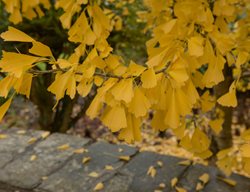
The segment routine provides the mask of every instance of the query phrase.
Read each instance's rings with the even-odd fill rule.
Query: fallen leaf
[[[17,134],[24,134],[28,131],[24,130],[19,130],[18,129]]]
[[[45,133],[44,131],[41,135],[42,140],[43,139],[47,138],[50,134],[49,130],[48,132],[47,130]]]
[[[129,161],[130,160],[130,156],[119,156],[119,159],[125,161]]]
[[[171,179],[171,186],[172,188],[175,187],[178,181],[178,178],[177,177],[173,177],[175,178]]]
[[[88,176],[96,178],[100,176],[99,175],[97,172],[92,172],[88,174]]]
[[[8,137],[8,136],[4,134],[0,134],[0,139],[4,139]]]
[[[231,179],[227,178],[218,177],[218,179],[222,181],[231,186],[236,186],[237,182]]]
[[[47,180],[49,178],[47,176],[43,176],[42,179],[43,180]]]
[[[60,150],[66,150],[70,148],[69,144],[63,144],[65,145],[58,146],[57,149]]]
[[[37,159],[37,156],[36,155],[32,155],[30,158],[30,161],[33,161]]]
[[[105,168],[107,170],[114,170],[114,168],[110,165],[106,165]]]
[[[162,190],[156,189],[158,190],[154,190],[154,192],[162,192]]]
[[[178,162],[178,165],[188,166],[191,165],[192,161],[188,160],[183,160],[185,161]]]
[[[103,189],[104,188],[104,184],[100,182],[101,183],[99,183],[94,187],[94,191],[98,191]]]
[[[159,186],[161,188],[165,188],[167,186],[163,183],[160,183]]]
[[[157,161],[157,165],[160,167],[164,166],[163,165],[163,162],[161,161]]]
[[[187,192],[187,190],[183,188],[179,187],[175,187],[176,191],[179,192]]]
[[[28,144],[31,144],[37,141],[37,138],[33,138],[35,137],[31,138],[28,140]]]
[[[123,152],[123,149],[122,148],[118,148],[118,152]]]
[[[81,153],[87,152],[85,148],[81,148],[74,150],[74,153],[79,154],[83,154]]]
[[[153,179],[155,177],[156,173],[157,173],[155,168],[153,167],[155,166],[150,166],[147,172],[147,175],[150,175]]]
[[[84,157],[82,160],[83,165],[84,164],[90,161],[92,159],[89,157]]]
[[[209,181],[210,177],[209,174],[205,173],[199,177],[199,180],[203,182],[205,184]]]
[[[204,188],[204,184],[201,184],[199,181],[196,186],[196,191],[199,191],[203,189]]]

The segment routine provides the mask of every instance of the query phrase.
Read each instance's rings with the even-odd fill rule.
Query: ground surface
[[[196,191],[198,185],[199,191],[210,192],[250,192],[250,179],[233,174],[228,183],[221,180],[225,177],[214,167],[210,167],[197,164],[193,164],[183,159],[159,154],[151,152],[139,152],[137,148],[121,145],[111,144],[104,141],[93,142],[93,140],[79,137],[61,134],[55,134],[49,135],[45,132],[31,130],[27,131],[23,131],[19,129],[12,128],[7,130],[1,129],[0,134],[0,192],[83,192],[94,191],[117,192],[136,192],[140,191],[149,192],[159,192],[163,191],[172,192]],[[233,180],[237,182],[233,188],[232,184]],[[205,179],[200,176],[206,175]]]

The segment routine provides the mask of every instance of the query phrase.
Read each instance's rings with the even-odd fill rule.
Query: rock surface
[[[181,165],[178,163],[184,160],[176,157],[161,155],[151,152],[140,152],[135,148],[124,145],[116,145],[101,141],[93,143],[89,139],[61,134],[56,134],[48,135],[44,132],[40,131],[31,131],[23,132],[17,129],[11,129],[7,131],[1,130],[0,149],[0,192],[89,192],[93,191],[97,184],[104,184],[99,191],[108,192],[136,192],[140,191],[147,192],[164,192],[172,192],[177,191],[171,187],[171,180],[176,177],[178,180],[176,186],[183,188],[190,192],[196,191],[196,187],[200,176],[205,173],[209,174],[210,180],[201,191],[206,192],[250,192],[250,179],[239,175],[233,175],[230,177],[238,183],[234,188],[217,178],[222,174],[216,167],[208,167],[201,165]]]

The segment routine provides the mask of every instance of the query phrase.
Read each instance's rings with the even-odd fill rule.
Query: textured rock
[[[16,129],[9,129],[7,130],[1,130],[1,134],[3,134],[7,136],[6,138],[2,139],[0,139],[0,168],[4,166],[16,158],[21,154],[28,148],[32,145],[29,144],[29,141],[33,138],[38,138],[38,140],[37,141],[32,144],[34,144],[38,141],[40,137],[43,132],[41,131],[36,131],[28,132],[24,134],[20,134],[16,133],[19,131]]]
[[[0,172],[0,181],[4,182],[17,187],[23,188],[30,189],[36,186],[41,182],[41,178],[48,175],[58,169],[65,164],[65,163],[73,154],[73,150],[84,146],[89,140],[72,136],[60,134],[54,134],[49,136],[46,140],[42,141],[36,145],[34,145],[21,156],[16,157],[16,158],[5,166]],[[60,150],[56,147],[63,145],[64,144],[68,144],[71,148],[64,150]],[[30,159],[32,155],[36,155],[36,159],[32,161]],[[24,140],[27,142],[27,139]],[[15,144],[18,145],[18,143]]]
[[[38,187],[39,189],[38,191],[42,189],[46,191],[55,192],[53,191],[62,192],[83,192],[92,191],[96,184],[100,182],[105,182],[116,174],[116,170],[126,162],[120,160],[118,156],[130,156],[135,154],[137,150],[134,148],[123,145],[114,145],[104,142],[99,142],[92,145],[88,148],[88,152],[82,154],[78,154],[75,158],[68,162],[64,167],[53,174]],[[97,178],[89,176],[90,172],[95,172],[99,174]],[[91,158],[88,162],[83,164],[82,161],[84,157],[89,157]],[[111,165],[115,170],[106,170],[105,167],[107,165]]]
[[[237,175],[233,175],[229,178],[235,180],[238,184],[234,187],[233,187],[218,179],[218,175],[219,176],[224,178],[223,173],[214,167],[208,166],[198,165],[198,164],[190,167],[188,171],[184,174],[178,182],[177,185],[186,189],[189,191],[195,191],[197,183],[199,182],[199,178],[202,174],[206,173],[209,174],[210,178],[208,183],[207,183],[202,191],[205,192],[249,192],[250,190],[250,179]]]
[[[172,178],[177,177],[182,174],[187,167],[185,166],[178,165],[178,162],[183,161],[183,159],[162,155],[150,152],[142,152],[134,158],[116,174],[116,176],[107,182],[105,190],[107,192],[136,192],[140,191],[147,192],[151,192],[158,189],[159,191],[159,183],[163,183],[167,186],[161,191],[168,191],[171,189],[170,182]],[[147,174],[150,166],[153,166],[156,171],[156,175],[153,177]],[[161,165],[162,162],[162,167]]]

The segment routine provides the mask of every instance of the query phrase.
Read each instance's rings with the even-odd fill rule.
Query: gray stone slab
[[[215,167],[199,165],[198,164],[190,167],[187,172],[183,175],[179,181],[178,180],[177,186],[182,187],[189,191],[195,191],[196,186],[199,181],[199,178],[202,174],[207,173],[209,174],[210,178],[209,182],[205,185],[205,188],[200,192],[250,192],[250,179],[247,178],[242,176],[237,175],[233,175],[229,177],[237,182],[237,186],[233,187],[218,179],[218,176],[222,176],[224,174]]]
[[[50,192],[85,192],[92,191],[96,184],[100,182],[104,182],[108,180],[116,174],[117,169],[126,163],[120,160],[118,156],[131,156],[138,152],[136,148],[129,147],[125,145],[113,145],[106,142],[98,142],[93,144],[88,147],[88,153],[78,154],[61,169],[49,176],[47,180],[43,181],[43,183],[39,186],[37,191],[44,190]],[[81,160],[85,157],[89,157],[91,158],[89,162],[83,164]],[[92,172],[96,172],[99,176],[97,178],[91,177],[88,174]],[[106,170],[105,167],[107,165],[111,165],[115,170]]]
[[[90,141],[87,139],[61,134],[53,134],[44,140],[35,145],[27,151],[22,155],[15,159],[4,167],[0,172],[0,181],[13,186],[22,188],[26,189],[30,189],[36,186],[41,182],[41,178],[47,175],[63,166],[68,159],[74,154],[74,150],[82,147]],[[63,150],[59,150],[58,147],[65,144],[69,144],[70,148]],[[32,155],[36,155],[36,159],[32,161],[30,159]],[[24,142],[27,143],[27,137]],[[22,136],[25,137],[25,135]],[[18,145],[18,143],[15,144]]]
[[[15,129],[9,129],[1,132],[1,134],[3,134],[7,136],[6,138],[2,139],[0,139],[0,168],[7,164],[8,162],[12,161],[15,157],[24,152],[27,148],[31,146],[31,144],[29,144],[30,139],[35,138],[37,138],[36,142],[32,143],[34,144],[39,141],[40,138],[41,140],[42,131],[30,131],[24,134],[18,134],[17,131],[19,130]]]
[[[159,189],[159,183],[163,183],[167,186],[163,189],[160,190],[168,192],[171,188],[170,182],[172,178],[177,177],[182,174],[187,167],[185,166],[178,165],[178,162],[183,161],[183,159],[158,154],[150,152],[142,152],[134,158],[125,166],[120,170],[119,170],[118,174],[109,181],[105,183],[105,187],[104,192],[137,192],[141,191],[146,192],[152,192],[155,190]],[[154,178],[149,175],[147,175],[150,166],[153,166],[156,170],[156,174]],[[162,162],[162,167],[157,163],[158,161]]]

